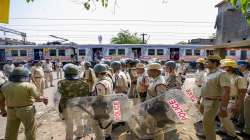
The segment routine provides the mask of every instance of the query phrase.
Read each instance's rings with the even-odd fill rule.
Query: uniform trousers
[[[53,86],[53,76],[52,72],[45,72],[45,86],[47,89],[48,85],[49,81],[50,83],[50,85]]]
[[[35,112],[36,114],[35,107],[33,106],[26,106],[28,107],[12,108],[8,108],[7,111],[7,123],[5,136],[5,140],[17,140],[18,133],[20,125],[21,122],[23,124],[25,128],[25,132],[26,140],[35,140],[36,138],[36,123]]]
[[[248,134],[250,134],[250,95],[249,95],[247,96],[246,97],[244,103],[245,108],[244,109],[244,115],[245,121],[244,132]]]

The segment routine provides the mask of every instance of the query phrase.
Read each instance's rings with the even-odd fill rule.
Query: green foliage
[[[33,0],[26,0],[27,3],[35,1]]]
[[[183,45],[188,44],[186,41],[181,41],[176,44],[180,44]]]
[[[249,27],[250,25],[250,0],[228,0],[234,7],[241,11],[242,11],[242,12],[246,17]]]
[[[141,44],[143,43],[142,39],[138,37],[136,33],[132,34],[127,30],[123,30],[119,32],[115,38],[114,36],[111,40],[111,43],[114,44]]]

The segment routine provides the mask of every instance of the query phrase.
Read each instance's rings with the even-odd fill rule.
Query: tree
[[[176,44],[179,44],[184,45],[189,43],[185,41],[181,41]]]
[[[228,0],[234,7],[242,12],[246,17],[248,24],[249,26],[250,24],[250,9],[249,11],[250,7],[250,1],[248,0]]]
[[[137,33],[131,34],[133,33],[131,33],[127,30],[123,30],[119,32],[115,38],[114,36],[111,40],[111,43],[114,44],[143,44],[143,43],[142,39],[137,36]]]

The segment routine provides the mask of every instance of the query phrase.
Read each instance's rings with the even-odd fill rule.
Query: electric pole
[[[145,36],[148,34],[143,33],[141,34],[142,38],[142,43],[145,44]]]

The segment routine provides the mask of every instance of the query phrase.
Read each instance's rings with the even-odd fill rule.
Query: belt
[[[204,97],[205,100],[212,100],[217,101],[221,101],[221,97]]]
[[[32,106],[34,105],[26,105],[28,106],[24,106],[12,107],[6,107],[9,109],[15,109],[27,107]]]
[[[36,78],[44,78],[42,77],[33,77]]]
[[[53,71],[44,71],[45,73],[49,73]]]

